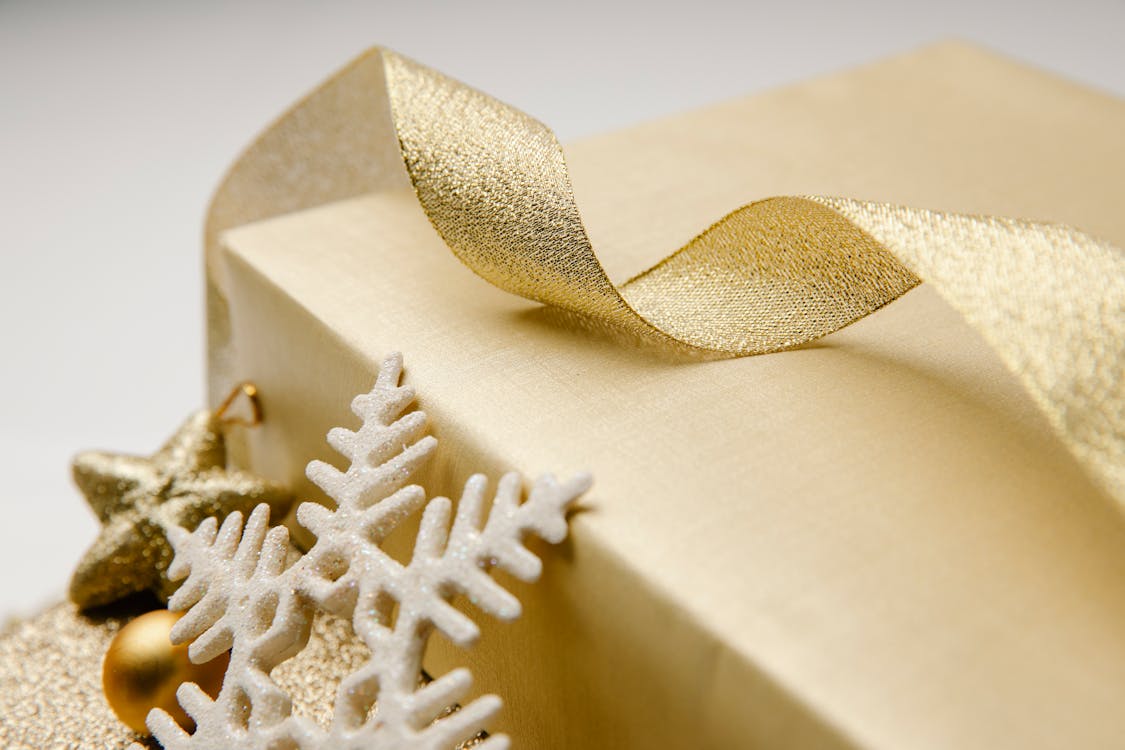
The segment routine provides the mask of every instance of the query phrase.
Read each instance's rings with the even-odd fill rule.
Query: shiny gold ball
[[[144,720],[152,708],[163,708],[186,730],[191,731],[193,723],[176,701],[176,691],[182,682],[194,682],[212,697],[217,696],[230,658],[225,654],[204,664],[194,664],[188,659],[188,645],[173,646],[170,640],[170,630],[182,614],[166,610],[157,610],[137,617],[122,628],[110,643],[103,664],[103,689],[108,703],[120,720],[134,730],[142,734],[149,734]]]

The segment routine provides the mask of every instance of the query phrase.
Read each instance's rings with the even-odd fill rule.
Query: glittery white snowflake
[[[527,582],[539,576],[542,562],[521,543],[528,532],[556,544],[567,535],[566,509],[591,483],[586,474],[561,483],[547,475],[535,481],[525,501],[519,475],[504,475],[486,515],[485,478],[478,475],[468,480],[450,529],[453,503],[441,497],[427,501],[422,487],[406,483],[436,448],[436,439],[424,435],[426,416],[417,409],[404,414],[415,396],[411,388],[399,385],[402,357],[393,354],[384,362],[373,390],[354,399],[351,409],[364,421],[358,432],[336,427],[328,435],[328,443],[351,462],[346,473],[318,460],[310,463],[306,474],[337,503],[335,511],[311,502],[298,508],[297,520],[317,537],[309,551],[286,568],[290,545],[285,527],[268,528],[268,506],[258,506],[246,521],[234,512],[220,526],[211,518],[191,533],[181,530],[172,540],[176,555],[169,575],[186,580],[170,601],[170,608],[188,611],[172,631],[174,642],[191,642],[189,655],[202,663],[230,649],[230,664],[222,689],[214,701],[194,684],[184,683],[176,695],[197,726],[189,735],[168,714],[155,709],[147,719],[154,736],[168,750],[228,750],[235,748],[270,750],[449,750],[479,735],[501,706],[500,698],[487,694],[449,712],[470,691],[471,674],[460,668],[426,683],[421,678],[424,646],[435,629],[462,647],[469,645],[480,635],[477,625],[449,602],[459,593],[487,614],[510,621],[521,613],[520,602],[488,575],[494,565]],[[290,697],[271,679],[271,670],[306,647],[317,610],[350,619],[355,633],[371,651],[371,659],[341,682],[328,728],[292,713]],[[423,515],[410,562],[403,564],[382,551],[380,543],[399,524],[420,509]],[[490,750],[508,747],[507,737],[493,734],[475,747]]]

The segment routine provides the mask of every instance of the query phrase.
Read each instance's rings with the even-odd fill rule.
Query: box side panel
[[[484,622],[481,642],[468,653],[436,638],[427,657],[427,669],[437,675],[468,663],[476,679],[475,693],[499,693],[506,707],[497,728],[512,735],[520,746],[537,748],[698,747],[780,746],[796,748],[854,748],[810,709],[700,624],[633,571],[583,518],[598,512],[600,501],[596,493],[573,520],[573,538],[560,546],[532,545],[547,562],[543,579],[531,586],[501,575],[501,580],[524,602],[524,616],[514,624]],[[347,406],[351,395],[368,390],[377,370],[377,357],[391,348],[372,337],[362,351],[346,345],[335,331],[237,255],[228,256],[228,273],[236,290],[232,307],[238,371],[258,384],[267,420],[238,445],[237,462],[298,489],[299,498],[325,499],[304,477],[304,462],[316,458],[341,464],[322,439],[330,427],[356,423]],[[419,480],[435,495],[455,496],[470,472],[487,472],[493,479],[513,465],[476,438],[473,428],[442,418],[444,409],[421,392],[420,405],[429,411],[441,449]],[[394,555],[406,560],[415,524],[398,530],[388,544]],[[310,539],[290,518],[298,539]],[[415,380],[407,357],[407,379]]]
[[[576,520],[574,543],[533,594],[528,620],[485,639],[512,645],[520,660],[481,673],[485,685],[511,697],[510,723],[519,740],[547,742],[559,736],[612,746],[664,739],[671,746],[744,746],[753,739],[789,747],[829,746],[846,736],[865,748],[1111,747],[1125,732],[1119,707],[1125,703],[1125,589],[1125,533],[1119,512],[1086,479],[999,361],[957,315],[924,287],[853,327],[798,352],[734,361],[680,365],[584,335],[487,286],[451,258],[409,197],[386,195],[338,204],[231,233],[233,321],[239,376],[261,380],[271,421],[246,447],[245,460],[275,477],[297,480],[328,426],[347,421],[347,400],[368,387],[370,368],[387,347],[402,347],[439,437],[454,450],[430,470],[434,490],[450,491],[473,470],[596,471],[594,506]],[[741,202],[777,193],[833,193],[951,209],[1066,221],[1125,245],[1125,216],[1118,207],[1125,167],[1125,105],[955,45],[590,141],[571,151],[576,189],[599,249],[619,278],[641,269]],[[546,705],[546,689],[558,687],[559,704]],[[613,701],[640,696],[623,714]]]

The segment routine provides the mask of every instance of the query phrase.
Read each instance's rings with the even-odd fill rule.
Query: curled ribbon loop
[[[784,351],[829,334],[881,308],[924,280],[929,283],[985,337],[1038,403],[1063,441],[1112,495],[1125,503],[1125,252],[1068,226],[990,217],[958,215],[841,198],[813,196],[769,198],[735,210],[664,260],[617,288],[610,280],[595,253],[574,200],[562,150],[550,129],[520,111],[392,52],[376,49],[313,94],[252,146],[215,197],[208,234],[212,247],[221,228],[255,218],[402,183],[391,165],[398,159],[430,221],[454,253],[478,275],[503,289],[625,331],[653,345],[713,356],[742,356]],[[264,176],[244,166],[260,163],[254,151],[271,149],[270,138],[286,138],[289,152],[308,150],[299,175],[306,181],[319,175],[327,187],[311,191],[284,174],[274,188],[251,187]],[[294,134],[343,112],[365,118],[348,124],[358,132],[333,139],[343,144],[335,155],[314,154],[316,143],[294,143]],[[368,173],[353,162],[339,163],[343,156],[364,156],[372,165]],[[231,194],[239,196],[240,211],[229,211]],[[213,357],[223,334],[212,330]],[[366,96],[359,107],[351,98]]]

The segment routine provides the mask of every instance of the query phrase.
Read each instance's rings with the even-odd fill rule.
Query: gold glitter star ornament
[[[174,553],[168,541],[169,529],[184,527],[193,529],[209,516],[221,519],[235,510],[247,513],[262,502],[270,506],[272,513],[284,514],[293,500],[289,493],[279,485],[240,471],[227,470],[223,426],[234,421],[223,416],[233,397],[215,412],[201,411],[190,417],[159,451],[149,458],[96,452],[81,453],[73,462],[74,479],[102,525],[102,531],[77,566],[69,588],[69,598],[81,608],[107,604],[130,594],[150,590],[165,600],[179,587],[166,576]],[[253,391],[245,391],[253,399]]]

